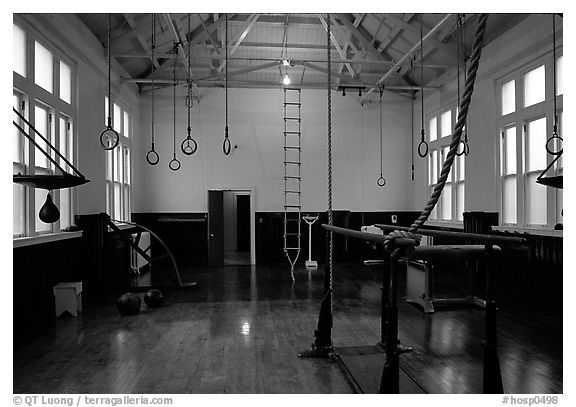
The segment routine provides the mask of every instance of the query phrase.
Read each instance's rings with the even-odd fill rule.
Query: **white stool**
[[[53,290],[55,298],[55,312],[57,318],[65,311],[68,311],[72,316],[77,316],[77,313],[82,311],[82,282],[63,282],[54,286]]]

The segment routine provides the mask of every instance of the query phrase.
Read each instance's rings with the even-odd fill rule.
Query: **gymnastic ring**
[[[180,161],[175,157],[169,162],[169,167],[172,171],[176,171],[180,169],[181,165]]]
[[[187,137],[189,138],[184,139],[181,145],[181,151],[186,155],[193,155],[197,150],[197,143],[193,138]],[[193,146],[190,145],[190,142],[192,142]]]
[[[386,180],[382,175],[378,178],[377,183],[377,185],[381,187],[385,186],[386,184]]]
[[[225,155],[229,155],[231,150],[231,144],[229,138],[225,138],[223,144],[223,151]]]
[[[555,133],[547,140],[546,145],[546,150],[548,153],[549,154],[555,156],[560,155],[563,149],[561,149],[557,151],[555,151],[549,148],[549,145],[552,140],[557,139],[558,139],[563,142],[563,138],[561,137],[556,133]]]
[[[418,148],[418,154],[421,158],[425,158],[428,154],[429,149],[427,144],[426,141],[423,140],[419,143]],[[422,147],[426,147],[425,148],[424,152],[422,152]]]
[[[147,153],[146,157],[146,161],[151,165],[157,165],[159,162],[159,156],[157,152],[153,149],[152,149]]]
[[[459,156],[466,155],[466,147],[467,145],[465,141],[461,140],[460,139],[458,146],[462,145],[463,146],[461,151],[457,151],[459,150],[457,148],[456,155]]]
[[[104,150],[113,150],[119,143],[119,134],[113,128],[109,127],[107,127],[100,135],[100,143]],[[111,141],[106,143],[106,140]],[[110,146],[110,142],[113,143]]]
[[[185,103],[186,107],[191,108],[193,106],[192,99],[189,95],[187,95],[185,101]]]

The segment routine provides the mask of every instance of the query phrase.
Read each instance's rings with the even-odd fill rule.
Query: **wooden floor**
[[[302,268],[296,271],[297,282],[291,283],[289,269],[285,264],[260,266],[227,266],[217,269],[182,267],[184,281],[197,281],[198,288],[165,292],[166,302],[161,309],[147,309],[144,305],[141,314],[131,317],[120,317],[113,302],[117,294],[86,301],[84,313],[78,318],[59,318],[51,330],[29,343],[18,343],[14,350],[13,393],[351,393],[353,389],[337,363],[326,359],[298,359],[297,353],[310,347],[317,321],[322,289],[322,268],[309,272]],[[401,356],[401,367],[427,393],[481,393],[484,322],[483,309],[473,307],[442,309],[429,316],[402,299],[421,295],[423,283],[423,272],[416,270],[400,274],[400,338],[403,344],[414,347],[414,352]],[[505,393],[563,393],[562,346],[562,310],[512,303],[501,307],[499,314],[499,350]],[[335,346],[373,346],[380,338],[380,272],[378,268],[354,264],[335,266],[333,342]]]

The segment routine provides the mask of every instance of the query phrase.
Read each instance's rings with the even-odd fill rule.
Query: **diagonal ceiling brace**
[[[333,33],[331,32],[330,38],[332,43],[335,47],[338,53],[342,59],[346,59],[346,55],[336,40]],[[356,75],[351,65],[352,64],[346,63],[345,65],[348,71],[352,77],[355,77]],[[326,31],[328,30],[327,24],[325,18],[321,16],[318,16],[318,17]]]
[[[242,42],[246,37],[258,19],[261,14],[254,14],[249,17],[247,21],[244,29],[239,37],[236,41],[233,47],[229,53],[229,56],[232,56],[236,51]],[[217,72],[221,72],[227,62],[224,59],[220,65],[217,70]],[[229,46],[226,43],[225,46]]]

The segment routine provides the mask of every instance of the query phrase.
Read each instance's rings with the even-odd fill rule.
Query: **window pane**
[[[126,184],[130,184],[130,153],[129,149],[125,146],[124,147],[124,161],[123,165],[124,171],[124,177],[123,182]]]
[[[452,201],[452,184],[447,182],[444,187],[441,194],[442,219],[452,219],[451,211],[452,211],[451,201]]]
[[[457,174],[457,180],[462,182],[465,178],[465,155],[463,154],[459,156],[456,156]]]
[[[66,122],[65,118],[59,118],[59,150],[62,155],[66,157],[68,151],[67,146]],[[59,158],[59,163],[64,170],[68,171],[70,170],[67,165],[62,158]]]
[[[106,213],[107,213],[112,217],[113,217],[111,211],[110,203],[111,201],[111,186],[109,181],[107,181],[106,184]]]
[[[67,103],[71,103],[72,89],[72,75],[71,68],[64,62],[60,61],[60,98]]]
[[[117,132],[121,132],[122,130],[121,126],[122,114],[120,106],[118,106],[115,102],[113,107],[114,111],[113,123],[113,127]]]
[[[527,107],[543,101],[545,100],[545,66],[543,65],[525,74],[524,79],[524,107]]]
[[[130,192],[128,187],[125,187],[123,191],[124,195],[124,202],[123,200],[124,210],[123,218],[122,220],[126,221],[130,221],[130,215],[129,196],[129,192]]]
[[[70,188],[60,189],[60,227],[62,230],[71,225],[71,203]]]
[[[35,128],[48,140],[50,141],[48,128],[49,130],[48,114],[47,110],[38,106],[35,106]],[[38,167],[49,168],[49,161],[45,154],[37,148],[35,148],[35,165]],[[38,135],[34,133],[35,134],[34,139],[39,146],[45,151],[48,152],[49,151],[47,145]]]
[[[434,117],[429,121],[429,141],[435,141],[437,138],[437,119],[438,118]]]
[[[437,174],[438,156],[438,152],[437,150],[433,150],[431,151],[430,170],[429,172],[430,176],[430,184],[436,184],[437,180]]]
[[[71,164],[74,164],[74,145],[73,128],[71,120],[67,120],[67,130],[68,142],[67,140],[68,146],[68,150],[66,156],[66,157]]]
[[[126,112],[124,112],[124,116],[123,130],[122,134],[126,137],[130,137],[130,127],[129,114]]]
[[[563,189],[556,189],[556,223],[563,223]]]
[[[527,175],[526,182],[527,182],[526,189],[526,195],[525,199],[526,207],[526,220],[528,225],[547,225],[547,187],[536,183],[539,173],[533,173]]]
[[[558,132],[559,136],[563,138],[563,112],[559,112],[558,115]],[[555,151],[558,151],[563,148],[563,142],[558,139],[555,139]],[[562,169],[563,167],[563,155],[560,155],[557,161],[556,160],[557,169]]]
[[[563,93],[563,57],[561,56],[557,58],[556,65],[556,94],[558,95],[562,95]]]
[[[456,212],[457,220],[463,220],[464,205],[465,199],[465,183],[461,182],[457,184],[457,193],[456,208]]]
[[[112,180],[113,170],[113,155],[116,149],[112,150],[107,150],[106,153],[106,160],[107,164],[106,169],[106,179],[108,180]]]
[[[24,137],[21,133],[15,126],[12,126],[13,136],[12,148],[13,154],[13,162],[23,163],[23,145]],[[13,95],[13,106],[16,110],[20,111],[19,104],[20,106],[20,99],[17,95]],[[20,119],[14,116],[13,115],[14,119],[17,123],[23,127]]]
[[[53,92],[53,60],[52,53],[45,48],[37,42],[35,42],[35,83],[51,93]]]
[[[437,211],[438,205],[435,205],[434,209],[432,210],[430,215],[430,219],[438,219],[438,209]],[[432,188],[431,191],[429,192],[432,192]]]
[[[36,188],[35,191],[35,224],[36,232],[47,232],[51,231],[51,224],[47,224],[40,220],[39,216],[39,212],[41,208],[45,203],[48,192],[47,190]]]
[[[444,147],[442,151],[442,162],[441,166],[443,166],[443,164],[445,161],[449,151],[449,147]],[[456,164],[454,161],[453,164],[450,168],[449,174],[448,175],[447,182],[449,182],[453,181],[453,169]]]
[[[526,162],[527,160],[526,169],[528,171],[542,170],[546,168],[546,151],[545,147],[546,141],[546,118],[542,118],[531,122],[527,125],[528,131],[526,143]]]
[[[502,87],[502,115],[506,115],[515,111],[515,80],[510,81],[505,83]]]
[[[105,96],[105,109],[104,107],[105,114],[104,118],[105,124],[105,126],[108,126],[109,107],[109,101],[107,96]]]
[[[121,220],[122,213],[121,202],[122,195],[121,192],[120,184],[114,182],[114,219],[118,219]]]
[[[517,219],[516,184],[516,178],[513,176],[504,178],[503,183],[503,222],[506,224],[513,224],[517,223]]]
[[[441,119],[441,137],[446,137],[451,135],[452,131],[452,114],[451,110],[449,110],[442,114]]]
[[[15,24],[13,24],[13,71],[26,78],[26,36],[24,30],[23,30]]]
[[[116,148],[113,150],[114,168],[114,178],[113,180],[117,182],[121,182],[122,180],[122,159],[121,152],[122,148],[120,147],[121,148]]]
[[[25,233],[24,226],[25,202],[25,191],[23,186],[19,184],[13,183],[13,235],[22,235]]]
[[[516,127],[512,127],[505,129],[504,134],[505,163],[505,169],[504,174],[506,175],[515,174],[517,170],[517,166],[516,153],[517,153],[516,146]]]

